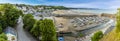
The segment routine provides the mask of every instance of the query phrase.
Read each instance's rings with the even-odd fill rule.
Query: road
[[[23,29],[23,22],[21,17],[20,17],[18,22],[16,30],[17,30],[17,35],[18,33],[17,38],[18,36],[18,41],[38,41],[34,38],[27,32]]]

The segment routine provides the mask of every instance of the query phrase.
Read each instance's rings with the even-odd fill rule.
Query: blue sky
[[[120,7],[120,0],[0,0],[0,3],[6,3],[17,4],[15,3],[20,4],[24,4],[37,5],[49,5],[62,6],[68,7],[81,8],[97,8],[110,9],[115,9],[119,7]]]

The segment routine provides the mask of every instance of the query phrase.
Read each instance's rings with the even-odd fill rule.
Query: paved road
[[[21,18],[20,18],[16,29],[18,33],[18,41],[38,41],[34,38],[27,32],[23,29],[23,23]]]

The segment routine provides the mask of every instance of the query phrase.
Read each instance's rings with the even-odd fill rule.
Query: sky
[[[0,0],[0,3],[5,3],[18,4],[23,4],[36,5],[47,5],[60,6],[70,7],[75,8],[97,8],[110,9],[115,9],[120,7],[120,0]]]

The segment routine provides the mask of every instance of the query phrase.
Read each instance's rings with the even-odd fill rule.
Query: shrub
[[[91,40],[94,41],[99,41],[99,38],[100,40],[103,36],[103,35],[102,31],[99,31],[95,33],[94,34],[92,38],[91,36]]]
[[[0,38],[2,38],[6,40],[7,40],[7,35],[6,37],[5,33],[1,33],[3,34],[0,34]]]

